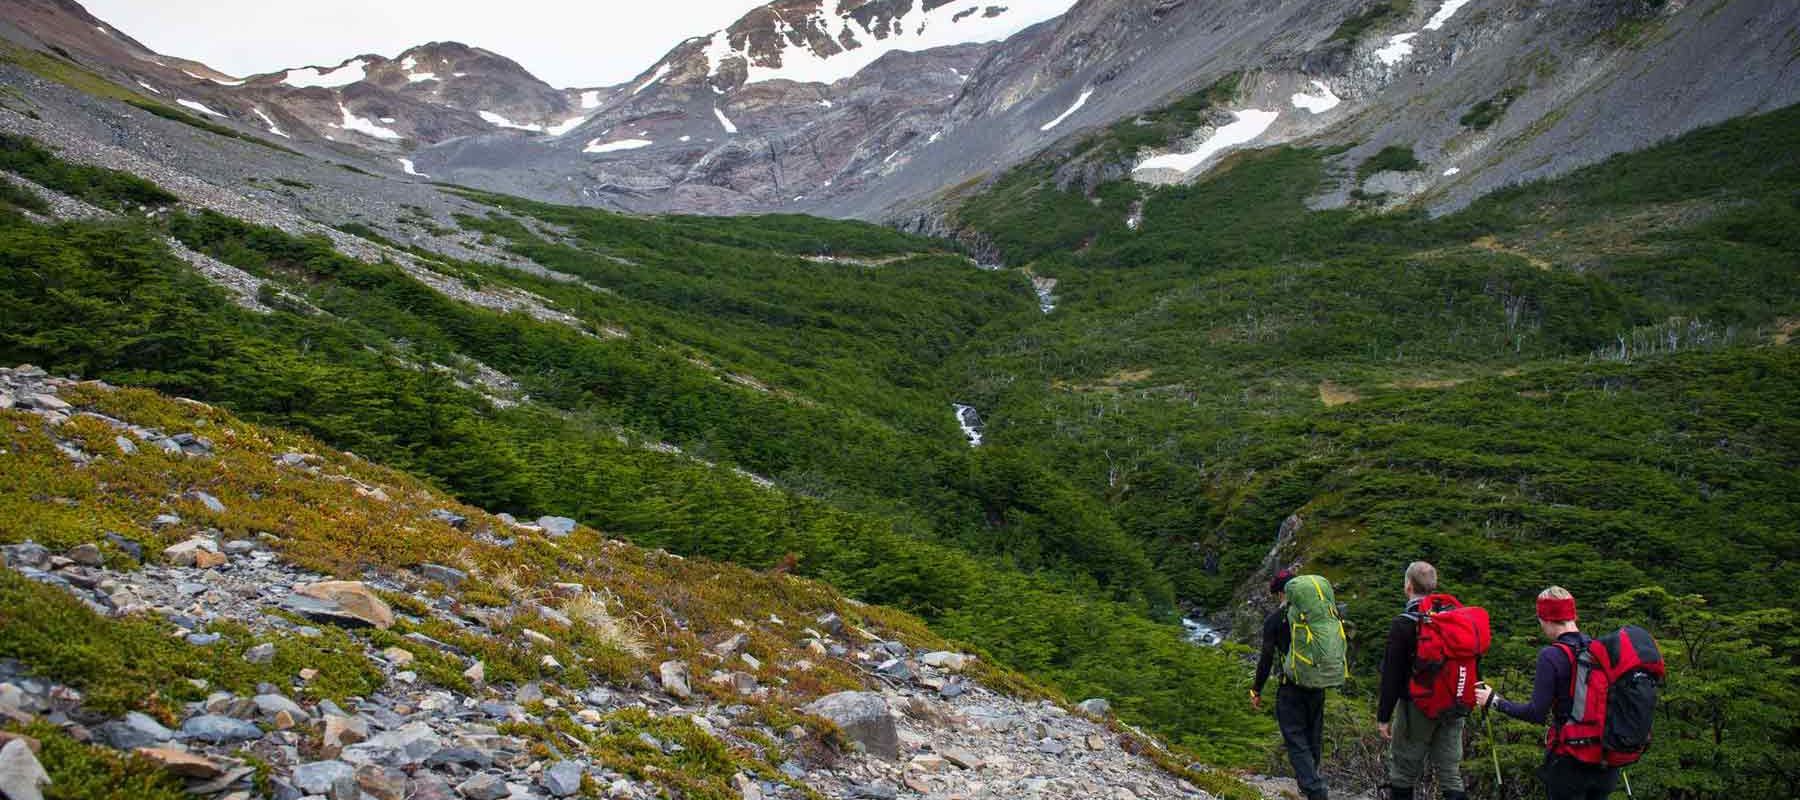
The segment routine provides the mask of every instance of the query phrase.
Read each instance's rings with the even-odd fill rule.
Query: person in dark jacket
[[[1408,687],[1413,675],[1421,601],[1438,590],[1437,573],[1433,565],[1422,561],[1409,564],[1405,574],[1404,590],[1407,598],[1405,609],[1390,625],[1382,664],[1377,716],[1379,733],[1390,743],[1386,759],[1391,800],[1414,800],[1416,788],[1423,783],[1428,766],[1435,771],[1445,800],[1467,800],[1460,768],[1463,744],[1464,717],[1452,714],[1435,720],[1428,718],[1410,702]]]
[[[1586,649],[1589,639],[1578,630],[1575,598],[1561,586],[1552,586],[1540,593],[1536,602],[1537,615],[1543,635],[1553,643],[1541,649],[1537,658],[1531,699],[1525,703],[1516,703],[1501,697],[1484,684],[1476,688],[1476,703],[1524,721],[1555,726],[1567,720],[1572,710],[1572,678],[1575,666],[1568,653],[1557,642],[1571,647],[1578,653]],[[1548,800],[1605,800],[1613,791],[1619,779],[1619,769],[1586,764],[1571,757],[1547,751],[1545,761],[1537,772],[1548,791]]]
[[[1273,671],[1277,672],[1278,687],[1275,711],[1279,727],[1298,785],[1308,800],[1328,800],[1328,785],[1321,773],[1325,694],[1325,689],[1307,688],[1292,683],[1274,667],[1284,661],[1291,644],[1291,631],[1287,619],[1285,586],[1296,575],[1290,570],[1280,570],[1271,582],[1270,590],[1277,602],[1277,608],[1267,616],[1263,624],[1261,652],[1250,697],[1252,708],[1261,709],[1263,687]]]

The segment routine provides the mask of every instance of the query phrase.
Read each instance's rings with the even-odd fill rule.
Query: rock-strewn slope
[[[556,516],[525,523],[456,504],[411,479],[287,433],[253,427],[205,405],[49,376],[27,366],[0,371],[0,419],[4,419],[0,597],[0,714],[52,782],[78,782],[99,763],[141,775],[147,794],[343,798],[651,797],[670,789],[708,797],[1208,797],[1131,751],[1154,745],[1054,705],[1001,692],[1017,678],[941,643],[904,615],[848,601],[809,581],[682,559],[625,545]],[[19,765],[2,788],[14,800],[34,800],[31,771]],[[129,766],[107,752],[134,753],[157,767]],[[10,748],[7,759],[25,765],[24,750]]]

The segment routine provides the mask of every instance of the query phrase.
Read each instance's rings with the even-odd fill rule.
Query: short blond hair
[[[1426,594],[1437,591],[1438,586],[1438,577],[1436,569],[1432,564],[1422,561],[1414,561],[1408,567],[1405,574],[1406,581],[1417,593]]]
[[[1557,600],[1574,599],[1572,594],[1566,589],[1560,586],[1552,585],[1539,593],[1538,599],[1549,600]]]

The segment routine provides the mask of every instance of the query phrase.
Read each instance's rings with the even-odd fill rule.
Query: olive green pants
[[[1465,787],[1460,773],[1465,717],[1447,715],[1437,720],[1428,719],[1409,701],[1400,701],[1395,708],[1392,721],[1392,738],[1386,758],[1390,785],[1397,788],[1414,788],[1423,783],[1428,766],[1437,773],[1439,789],[1445,792],[1462,792]]]

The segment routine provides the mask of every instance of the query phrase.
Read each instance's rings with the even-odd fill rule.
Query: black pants
[[[1538,771],[1538,775],[1546,787],[1549,800],[1606,800],[1615,789],[1619,776],[1619,770],[1615,768],[1605,768],[1584,764],[1572,758],[1550,755]]]
[[[1299,788],[1310,797],[1324,797],[1328,786],[1321,773],[1325,691],[1284,684],[1277,689],[1276,718]]]

